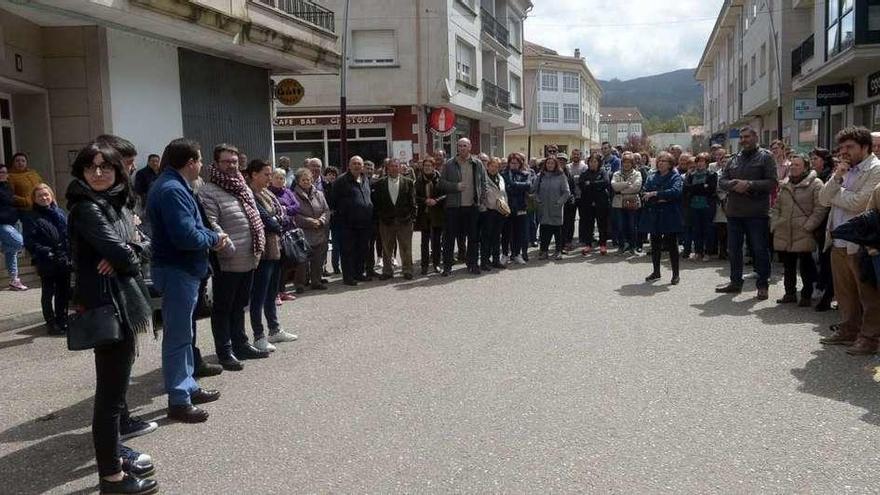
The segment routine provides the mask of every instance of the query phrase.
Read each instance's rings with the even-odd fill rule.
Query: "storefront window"
[[[819,124],[818,120],[797,120],[798,144],[799,151],[807,152],[817,145]]]

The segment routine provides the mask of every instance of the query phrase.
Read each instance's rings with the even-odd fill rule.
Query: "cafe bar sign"
[[[296,116],[284,116],[276,117],[273,122],[275,127],[335,127],[340,125],[340,116],[338,115],[318,115]],[[394,114],[354,114],[348,115],[346,119],[347,125],[363,125],[388,123],[392,121]]]

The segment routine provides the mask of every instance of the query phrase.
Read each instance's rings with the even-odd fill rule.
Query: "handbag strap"
[[[810,215],[804,209],[797,200],[792,190],[793,189],[785,188],[785,191],[788,192],[792,199],[795,205],[801,212],[804,216],[809,217]]]

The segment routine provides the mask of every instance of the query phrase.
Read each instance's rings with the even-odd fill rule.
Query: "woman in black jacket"
[[[133,213],[125,206],[133,193],[119,153],[104,143],[93,143],[81,149],[72,166],[73,180],[68,187],[66,196],[70,210],[70,245],[76,282],[72,302],[82,312],[113,304],[117,310],[117,317],[123,330],[123,339],[118,342],[95,347],[96,392],[94,400],[93,437],[102,493],[129,494],[143,494],[156,492],[158,485],[155,480],[142,479],[155,471],[149,456],[139,454],[120,445],[119,422],[125,402],[138,336],[151,330],[152,315],[148,292],[140,271],[141,262],[149,257],[149,249],[133,225]]]
[[[607,254],[607,246],[610,204],[610,180],[603,168],[601,155],[594,153],[589,157],[587,170],[581,174],[578,181],[581,192],[581,203],[582,207],[581,218],[586,224],[584,232],[589,236],[582,241],[585,245],[581,253],[584,257],[592,251],[594,224],[596,225],[599,233],[598,243],[601,256]]]
[[[68,308],[71,265],[66,213],[57,205],[54,192],[47,184],[41,183],[36,186],[32,194],[33,210],[24,220],[24,244],[30,254],[41,280],[41,303],[44,319],[50,335],[64,335],[68,328]]]
[[[687,223],[690,227],[691,239],[696,259],[700,261],[709,260],[705,256],[707,247],[712,244],[713,224],[715,213],[715,202],[718,178],[716,173],[708,169],[709,154],[704,152],[697,155],[694,168],[685,176],[684,187],[684,209],[688,216]]]

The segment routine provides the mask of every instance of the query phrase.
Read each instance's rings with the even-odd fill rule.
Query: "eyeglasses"
[[[236,164],[236,166],[239,162],[239,161],[236,157],[235,159],[219,160],[219,163],[224,164]]]
[[[114,171],[114,169],[112,165],[108,163],[103,163],[99,165],[91,164],[85,167],[84,170],[86,173],[93,174],[97,173],[99,169],[102,174],[107,174]]]

